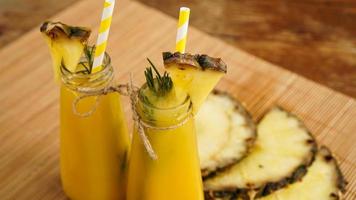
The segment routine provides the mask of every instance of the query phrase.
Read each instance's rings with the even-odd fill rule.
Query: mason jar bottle
[[[177,106],[170,108],[162,108],[156,107],[140,97],[136,107],[138,114],[144,123],[149,126],[144,126],[145,133],[153,149],[157,156],[157,159],[152,159],[146,151],[145,147],[138,132],[138,126],[134,130],[129,167],[128,192],[128,200],[203,200],[203,195],[202,180],[200,171],[194,122],[192,115],[192,106],[190,98],[188,97]]]
[[[104,63],[100,71],[92,73],[72,73],[68,71],[63,66],[61,69],[62,82],[60,90],[60,169],[63,188],[68,197],[74,200],[122,200],[126,199],[127,164],[129,149],[129,137],[119,94],[115,93],[99,96],[93,96],[81,99],[73,109],[73,101],[82,95],[81,91],[95,91],[100,90],[108,86],[113,78],[113,69],[108,54],[104,59]],[[77,114],[89,112],[88,116],[83,117]],[[88,63],[84,57],[81,63]]]

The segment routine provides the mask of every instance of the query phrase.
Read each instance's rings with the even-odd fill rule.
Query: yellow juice
[[[80,101],[77,107],[78,112],[83,113],[92,109],[96,104],[96,110],[89,117],[82,117],[73,113],[72,103],[79,96],[78,92],[72,91],[79,87],[84,87],[91,88],[105,85],[108,75],[99,73],[95,78],[91,77],[69,78],[68,74],[62,74],[64,82],[61,87],[60,96],[60,118],[61,122],[60,133],[60,155],[61,177],[63,188],[66,194],[73,200],[126,200],[127,167],[129,148],[129,138],[119,95],[115,93],[111,93],[100,97],[97,106],[95,97],[86,98]]]
[[[131,156],[129,167],[128,196],[127,200],[202,200],[203,196],[202,181],[200,171],[194,123],[194,119],[190,116],[191,112],[190,99],[189,102],[175,108],[174,109],[142,108],[139,102],[138,109],[142,111],[140,115],[143,120],[157,127],[161,127],[174,126],[185,120],[187,121],[183,125],[167,130],[161,130],[149,128],[145,128],[145,132],[158,158],[157,160],[151,159],[145,149],[137,130],[134,131]]]

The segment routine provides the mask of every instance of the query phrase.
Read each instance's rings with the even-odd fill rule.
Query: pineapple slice
[[[75,72],[80,59],[83,54],[84,48],[90,35],[90,30],[86,28],[69,26],[59,22],[44,22],[41,27],[40,30],[44,36],[50,49],[51,55],[52,57],[55,80],[58,81],[60,76],[60,68],[62,64],[66,67],[66,69],[72,72]]]
[[[175,87],[184,91],[189,95],[193,104],[193,113],[196,113],[203,102],[219,81],[226,72],[227,67],[225,63],[219,58],[213,58],[206,55],[192,55],[187,53],[183,54],[176,52],[177,53],[164,52],[163,55],[164,64],[166,69],[169,73],[172,78]]]
[[[236,164],[208,179],[204,183],[207,196],[216,197],[222,196],[228,199],[233,197],[245,199],[258,197],[267,195],[274,191],[284,187],[291,183],[299,180],[305,175],[307,167],[311,164],[314,158],[317,148],[316,144],[313,138],[301,122],[294,116],[279,108],[275,108],[266,114],[257,127],[258,136],[254,146],[249,155]]]
[[[221,170],[226,167],[238,161],[246,155],[254,143],[256,136],[255,125],[249,114],[241,104],[226,93],[215,91],[210,94],[202,105],[196,116],[195,120],[198,142],[198,146],[200,162],[203,177],[206,177],[213,172],[217,170]]]
[[[257,199],[264,200],[333,200],[342,198],[342,193],[345,192],[346,181],[345,181],[336,161],[333,157],[330,151],[325,147],[321,147],[317,154],[316,158],[312,165],[308,169],[307,174],[303,177],[302,181],[297,182],[283,189],[277,191],[265,197],[259,198]]]

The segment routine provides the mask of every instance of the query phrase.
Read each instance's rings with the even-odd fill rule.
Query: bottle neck
[[[191,100],[189,96],[187,96],[184,100],[184,101],[180,103],[176,106],[169,108],[162,108],[156,107],[150,103],[147,103],[147,102],[144,98],[140,97],[138,102],[136,106],[138,114],[143,121],[151,126],[158,127],[164,127],[175,126],[187,120],[187,118],[191,117],[192,109],[192,105]]]
[[[101,71],[98,71],[93,73],[73,72],[68,71],[63,65],[61,68],[61,77],[63,85],[71,90],[76,91],[82,91],[99,90],[104,88],[108,86],[112,80],[113,78],[113,67],[112,67],[110,58],[106,53],[104,59]],[[87,65],[88,61],[86,57],[82,57],[79,63],[83,64],[83,63]],[[78,64],[78,68],[80,67]]]

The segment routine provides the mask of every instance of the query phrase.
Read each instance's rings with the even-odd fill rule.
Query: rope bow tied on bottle
[[[100,97],[107,94],[116,92],[124,96],[128,96],[130,99],[130,104],[132,112],[132,118],[137,128],[138,133],[144,145],[147,152],[151,159],[155,160],[159,159],[153,148],[145,132],[145,128],[157,130],[170,130],[175,129],[182,126],[188,121],[191,116],[188,117],[179,123],[171,126],[164,127],[160,127],[154,126],[143,121],[137,111],[136,106],[138,102],[138,98],[139,88],[133,84],[132,74],[130,77],[130,82],[126,84],[112,84],[112,80],[106,87],[98,88],[76,88],[75,91],[80,94],[73,102],[72,107],[73,113],[78,116],[83,117],[87,117],[91,116],[95,112],[98,105],[100,101]],[[95,103],[89,111],[82,113],[77,110],[77,107],[80,101],[84,99],[90,97],[95,97],[96,99]]]

